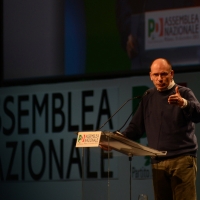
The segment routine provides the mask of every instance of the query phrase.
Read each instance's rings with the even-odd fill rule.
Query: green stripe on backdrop
[[[130,70],[131,63],[126,53],[122,48],[120,43],[120,39],[116,24],[115,4],[115,0],[84,0],[85,4],[86,24],[87,37],[86,56],[86,73],[112,72],[117,71],[126,70]]]

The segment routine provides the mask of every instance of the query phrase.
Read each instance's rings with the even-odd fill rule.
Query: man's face
[[[150,78],[153,82],[156,88],[160,91],[166,90],[169,85],[171,82],[173,78],[174,72],[168,64],[164,59],[158,59],[154,61],[151,66],[150,77]]]

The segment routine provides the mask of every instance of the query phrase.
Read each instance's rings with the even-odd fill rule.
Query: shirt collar
[[[175,84],[174,80],[173,79],[169,85],[168,84],[167,90],[171,89]]]
[[[174,80],[172,78],[172,80],[168,86],[164,91],[171,89],[175,84]],[[158,91],[159,91],[159,90],[158,89]]]

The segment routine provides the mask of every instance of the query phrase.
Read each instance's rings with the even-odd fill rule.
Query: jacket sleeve
[[[200,122],[200,104],[199,102],[192,91],[192,90],[189,89],[185,91],[182,96],[184,98],[187,100],[187,105],[183,110],[184,114],[187,119],[192,121],[192,122],[196,123]]]

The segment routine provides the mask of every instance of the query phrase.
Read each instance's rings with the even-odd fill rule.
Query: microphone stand
[[[113,131],[119,134],[121,134],[120,131],[126,124],[135,111],[136,111],[137,107],[131,112],[131,113],[121,128],[116,131]],[[148,94],[150,93],[147,91],[143,94],[145,95],[139,96],[138,97],[138,98],[142,98]]]
[[[129,99],[116,111],[105,123],[96,130],[97,131],[103,128],[115,115],[125,106],[128,102],[132,100],[141,98],[143,96],[137,96],[135,97],[134,97],[130,99]]]

